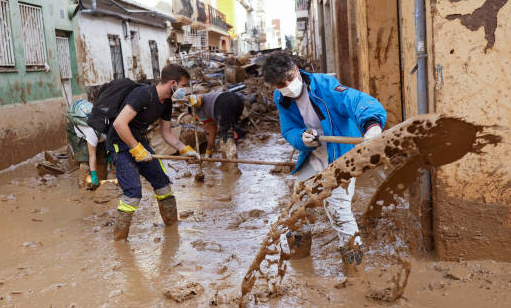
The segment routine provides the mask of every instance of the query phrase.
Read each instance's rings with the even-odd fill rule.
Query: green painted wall
[[[76,19],[70,20],[68,16],[68,11],[75,1],[71,0],[28,0],[22,1],[12,0],[8,0],[14,51],[15,55],[15,72],[9,72],[0,71],[0,105],[8,105],[22,103],[26,103],[51,98],[62,97],[62,90],[57,57],[56,40],[56,30],[62,30],[69,34],[70,52],[73,77],[71,81],[73,95],[84,94],[86,89],[80,84],[79,79],[80,74],[76,59],[76,48],[74,40],[77,32]],[[50,67],[50,71],[27,71],[25,65],[24,50],[21,26],[19,2],[34,5],[41,7],[47,56],[47,62]]]

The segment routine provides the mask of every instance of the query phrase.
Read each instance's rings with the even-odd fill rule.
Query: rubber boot
[[[312,239],[310,228],[306,227],[302,227],[301,230],[293,231],[295,232],[290,231],[286,234],[286,238],[289,246],[291,259],[301,259],[306,257],[310,255]]]
[[[236,146],[234,139],[231,137],[225,140],[221,140],[221,148],[222,156],[223,158],[232,159],[234,160],[238,158]],[[230,173],[235,174],[240,174],[242,173],[240,169],[239,168],[237,163],[223,163],[224,168]]]
[[[79,188],[85,188],[86,186],[86,180],[87,176],[89,176],[90,171],[89,167],[87,163],[81,162],[83,163],[80,163],[78,171],[78,184]]]
[[[362,249],[358,244],[353,247],[347,247],[348,245],[344,246],[346,247],[341,247],[340,250],[343,263],[343,270],[346,277],[358,277],[362,276],[365,272],[365,266],[364,255]]]
[[[174,223],[178,221],[177,210],[176,200],[174,196],[172,195],[167,198],[162,200],[158,200],[158,204],[160,213],[163,220],[166,226],[170,226],[174,224]]]
[[[114,240],[117,241],[122,240],[126,240],[128,236],[131,223],[133,215],[133,213],[128,213],[121,211],[118,210],[117,213],[114,226]]]

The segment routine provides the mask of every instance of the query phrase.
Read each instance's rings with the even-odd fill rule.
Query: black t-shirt
[[[156,86],[141,86],[132,90],[126,97],[123,103],[123,109],[126,104],[131,106],[137,113],[133,120],[128,124],[131,132],[137,141],[144,141],[147,139],[146,135],[148,127],[157,120],[161,118],[166,121],[170,121],[172,113],[172,100],[168,99],[163,103],[161,103],[158,97]],[[111,143],[115,143],[119,145],[124,144],[116,132],[112,127]]]

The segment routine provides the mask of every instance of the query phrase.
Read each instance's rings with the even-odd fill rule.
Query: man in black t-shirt
[[[114,236],[115,240],[127,239],[133,214],[137,208],[142,196],[142,188],[140,180],[140,175],[144,176],[153,187],[163,221],[168,227],[177,221],[177,212],[176,201],[171,189],[169,180],[165,173],[164,165],[158,160],[152,158],[153,151],[150,146],[146,135],[148,127],[157,120],[160,119],[161,133],[163,138],[166,143],[180,151],[180,155],[198,157],[197,153],[189,146],[184,145],[171,131],[172,97],[182,99],[185,93],[183,87],[188,84],[190,77],[189,73],[181,66],[172,64],[164,67],[161,73],[161,81],[155,86],[139,86],[132,90],[125,99],[121,111],[114,121],[108,140],[109,150],[114,153],[114,162],[116,169],[116,175],[124,195],[120,198],[114,229]]]

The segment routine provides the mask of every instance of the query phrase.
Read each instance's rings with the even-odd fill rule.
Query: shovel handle
[[[286,162],[264,161],[243,160],[235,159],[237,160],[232,159],[214,158],[209,158],[201,157],[200,161],[221,162],[227,163],[250,164],[264,165],[287,166],[294,167],[296,163],[290,162]],[[156,154],[151,157],[158,159],[181,160],[193,160],[197,161],[197,159],[192,157],[177,156],[169,155],[156,155]]]
[[[319,141],[331,143],[335,143],[352,144],[358,144],[363,142],[365,138],[359,137],[351,137],[333,136],[319,136]]]

